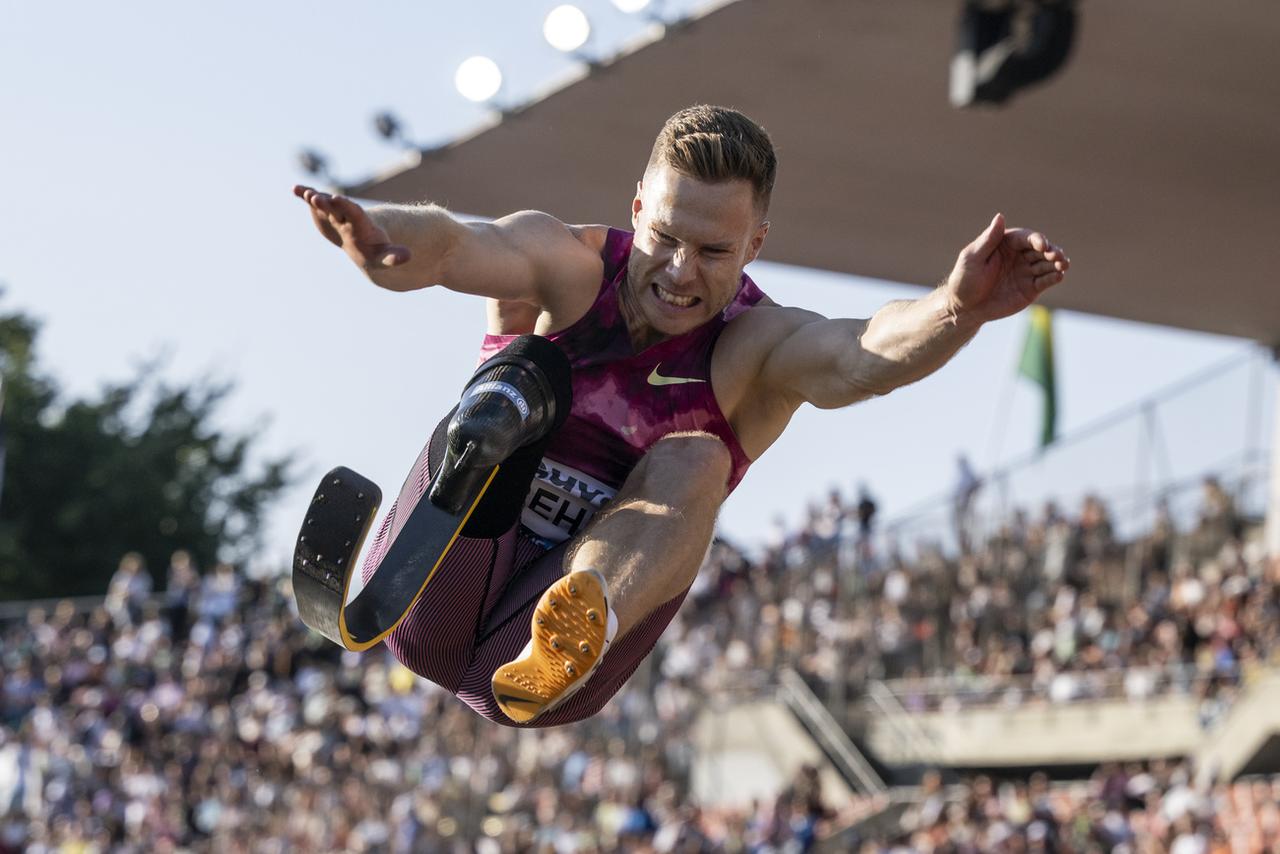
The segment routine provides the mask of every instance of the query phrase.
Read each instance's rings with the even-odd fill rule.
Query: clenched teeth
[[[658,297],[664,302],[674,306],[683,308],[692,306],[699,301],[697,297],[689,296],[681,296],[668,291],[655,283],[653,288]]]

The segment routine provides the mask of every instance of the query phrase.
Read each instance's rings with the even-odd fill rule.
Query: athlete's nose
[[[696,276],[696,253],[678,247],[672,254],[667,264],[667,273],[673,284],[679,285],[691,283]]]

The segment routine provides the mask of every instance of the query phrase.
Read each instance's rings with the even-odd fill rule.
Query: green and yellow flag
[[[1056,437],[1056,397],[1051,309],[1034,304],[1030,309],[1030,323],[1019,365],[1018,372],[1039,386],[1043,393],[1043,414],[1040,447],[1044,448],[1053,442]]]

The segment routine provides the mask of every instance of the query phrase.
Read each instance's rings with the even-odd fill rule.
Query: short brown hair
[[[664,124],[655,141],[646,171],[661,161],[685,175],[709,182],[719,182],[737,179],[747,180],[752,186],[755,201],[762,213],[767,212],[776,174],[776,157],[770,137],[764,129],[740,112],[726,107],[698,105],[683,109],[670,117]]]

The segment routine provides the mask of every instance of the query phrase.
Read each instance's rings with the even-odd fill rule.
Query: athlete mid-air
[[[362,207],[347,198],[297,186],[318,228],[378,286],[402,292],[436,285],[486,298],[490,329],[481,346],[481,364],[455,409],[427,443],[378,532],[361,572],[365,580],[410,561],[416,521],[432,501],[466,522],[422,587],[411,588],[407,613],[384,640],[404,665],[455,693],[480,714],[502,724],[558,725],[593,715],[623,685],[676,613],[708,549],[718,509],[752,463],[776,440],[800,405],[840,408],[920,379],[944,365],[986,322],[1015,314],[1063,279],[1070,261],[1039,232],[1008,228],[999,214],[962,250],[944,283],[920,299],[890,302],[868,319],[834,319],[772,302],[742,271],[764,244],[777,160],[767,133],[740,112],[700,105],[672,115],[660,131],[630,207],[633,232],[563,223],[546,213],[524,211],[490,222],[459,222],[438,205]]]

